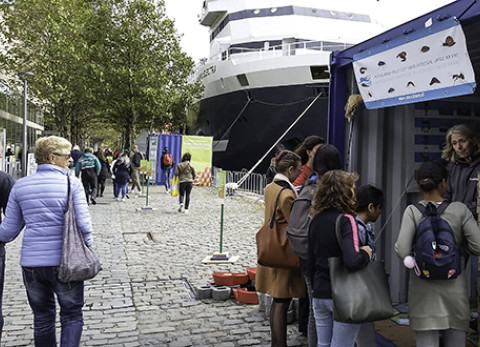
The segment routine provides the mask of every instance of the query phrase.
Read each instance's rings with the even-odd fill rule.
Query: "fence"
[[[263,191],[266,185],[266,178],[264,174],[256,173],[251,173],[247,179],[235,190],[239,191],[246,192],[254,194],[263,195]],[[237,171],[231,171],[225,170],[226,175],[226,179],[227,189],[228,191],[228,183],[237,183],[247,172],[247,170]],[[221,169],[214,167],[213,166],[212,185],[218,188],[219,185],[218,180],[218,173]]]

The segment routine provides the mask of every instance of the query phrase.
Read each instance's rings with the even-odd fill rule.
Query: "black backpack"
[[[309,226],[311,222],[310,212],[314,193],[317,185],[312,184],[304,187],[301,191],[298,197],[294,202],[291,209],[289,223],[287,229],[287,235],[291,249],[297,256],[303,260],[308,260],[308,236]]]
[[[462,272],[461,261],[461,253],[456,244],[453,232],[449,224],[441,215],[448,206],[448,202],[443,202],[438,208],[430,201],[426,207],[419,203],[414,205],[425,217],[418,225],[416,230],[415,241],[413,248],[413,256],[418,267],[417,275],[421,278],[425,279],[444,280],[456,278]]]
[[[140,152],[136,152],[133,157],[132,160],[133,165],[138,168],[139,166],[140,168],[141,161],[143,158],[142,154]]]

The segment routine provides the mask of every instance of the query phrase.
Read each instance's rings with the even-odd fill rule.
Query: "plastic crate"
[[[248,274],[246,273],[242,273],[220,272],[214,272],[212,273],[213,279],[214,281],[217,286],[232,286],[244,284],[248,282]]]
[[[248,274],[249,278],[251,281],[255,281],[256,271],[257,268],[255,267],[247,267],[246,270]]]
[[[257,304],[259,303],[257,291],[248,291],[247,288],[235,288],[233,289],[234,295],[235,297],[238,302],[246,304]]]

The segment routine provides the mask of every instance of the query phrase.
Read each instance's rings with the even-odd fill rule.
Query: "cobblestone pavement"
[[[190,346],[214,346],[223,347],[246,346],[270,346],[269,322],[257,305],[240,304],[234,299],[215,301],[211,299],[196,300],[191,289],[212,282],[212,271],[246,272],[245,268],[256,264],[255,232],[262,225],[263,207],[257,196],[240,196],[228,197],[225,202],[224,233],[223,250],[240,257],[235,264],[201,264],[203,258],[219,251],[220,237],[220,202],[213,188],[196,187],[192,190],[190,213],[184,214],[177,211],[179,200],[166,194],[163,186],[149,186],[149,206],[156,210],[143,210],[147,199],[132,196],[125,202],[113,201],[112,186],[107,186],[105,197],[97,200],[98,204],[90,207],[94,228],[94,247],[102,261],[104,269],[96,278],[85,283],[84,329],[81,346],[169,346],[173,347]],[[3,310],[5,318],[2,346],[33,346],[32,314],[28,305],[19,265],[20,235],[15,241],[7,245],[7,264]],[[288,327],[289,346],[304,346],[307,340],[298,332],[296,322]]]

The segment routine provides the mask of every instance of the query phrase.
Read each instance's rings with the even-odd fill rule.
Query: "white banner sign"
[[[358,54],[354,55],[353,67],[357,84],[367,109],[372,109],[469,94],[473,93],[476,86],[473,68],[468,54],[465,37],[460,23],[453,18],[441,22],[414,32],[404,37],[396,39]]]

